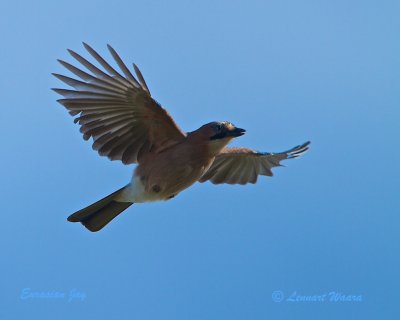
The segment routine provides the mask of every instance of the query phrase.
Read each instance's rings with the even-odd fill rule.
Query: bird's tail
[[[124,187],[120,189],[100,200],[87,207],[80,210],[70,215],[67,220],[71,222],[80,222],[89,230],[93,232],[99,231],[118,215],[134,203],[130,202],[123,202],[115,201],[118,197],[123,191],[126,188]]]

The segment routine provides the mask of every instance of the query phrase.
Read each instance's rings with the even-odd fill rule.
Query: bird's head
[[[216,121],[217,122],[211,122],[200,127],[196,132],[201,135],[205,141],[210,147],[213,152],[217,153],[223,148],[234,138],[241,136],[245,133],[245,130],[237,127],[228,121],[224,121],[220,122]]]
[[[245,130],[237,127],[231,123],[227,121],[224,121],[220,122],[212,122],[205,125],[201,128],[205,128],[208,132],[209,140],[213,141],[214,140],[220,140],[229,139],[235,138],[241,136],[245,133]]]

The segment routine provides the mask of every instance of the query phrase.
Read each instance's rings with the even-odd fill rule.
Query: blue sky
[[[400,57],[400,3],[396,1],[178,1],[70,1],[0,2],[1,122],[1,172],[2,222],[0,229],[1,265],[0,318],[9,319],[265,319],[398,319],[400,219],[399,181]],[[128,183],[133,168],[99,157],[83,139],[68,113],[56,103],[57,95],[49,89],[61,85],[50,73],[63,71],[56,58],[72,61],[65,48],[84,53],[81,41],[86,41],[108,58],[106,43],[112,44],[126,62],[139,64],[154,97],[170,111],[183,130],[190,131],[209,121],[228,120],[248,131],[233,144],[265,151],[282,151],[308,140],[312,141],[311,150],[301,158],[285,162],[286,168],[277,168],[273,178],[261,178],[256,185],[236,186],[197,184],[169,202],[133,206],[103,231],[95,234],[65,220],[68,215]],[[322,295],[331,292],[362,296],[361,302],[292,302],[289,297]],[[23,289],[35,292],[58,291],[67,296],[57,299],[22,299]],[[71,289],[84,294],[86,299],[67,301]],[[276,291],[283,293],[283,302],[274,302],[271,295]]]

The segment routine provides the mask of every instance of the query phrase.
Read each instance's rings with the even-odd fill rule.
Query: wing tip
[[[57,63],[58,62],[62,65],[64,65],[66,62],[61,59],[57,59]]]
[[[309,150],[309,146],[311,143],[311,141],[306,141],[306,142],[302,144],[297,146],[286,152],[288,157],[288,159],[296,158],[303,154]]]
[[[82,40],[82,44],[85,49],[90,53],[95,50],[90,46],[90,45],[83,41]]]

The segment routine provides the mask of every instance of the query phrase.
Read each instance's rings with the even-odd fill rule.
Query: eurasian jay
[[[111,160],[121,160],[125,165],[137,163],[130,183],[95,203],[70,215],[68,221],[81,223],[92,232],[100,230],[119,214],[133,204],[171,199],[196,182],[210,181],[215,184],[227,183],[236,184],[256,183],[258,175],[273,176],[271,168],[280,166],[280,161],[295,158],[308,150],[310,141],[284,152],[276,153],[259,152],[245,148],[226,148],[231,140],[244,134],[245,130],[237,127],[226,121],[216,121],[205,124],[195,131],[185,133],[177,125],[165,109],[153,98],[138,67],[133,63],[136,78],[130,71],[113,48],[108,45],[108,49],[121,70],[122,74],[116,70],[85,42],[84,46],[90,54],[104,69],[103,71],[72,50],[68,50],[71,55],[86,68],[89,73],[61,60],[58,62],[82,80],[75,79],[59,74],[52,74],[75,90],[52,89],[64,97],[57,101],[66,108],[72,116],[76,116],[74,122],[79,124],[85,140],[93,138],[93,148],[102,156],[106,156]]]

